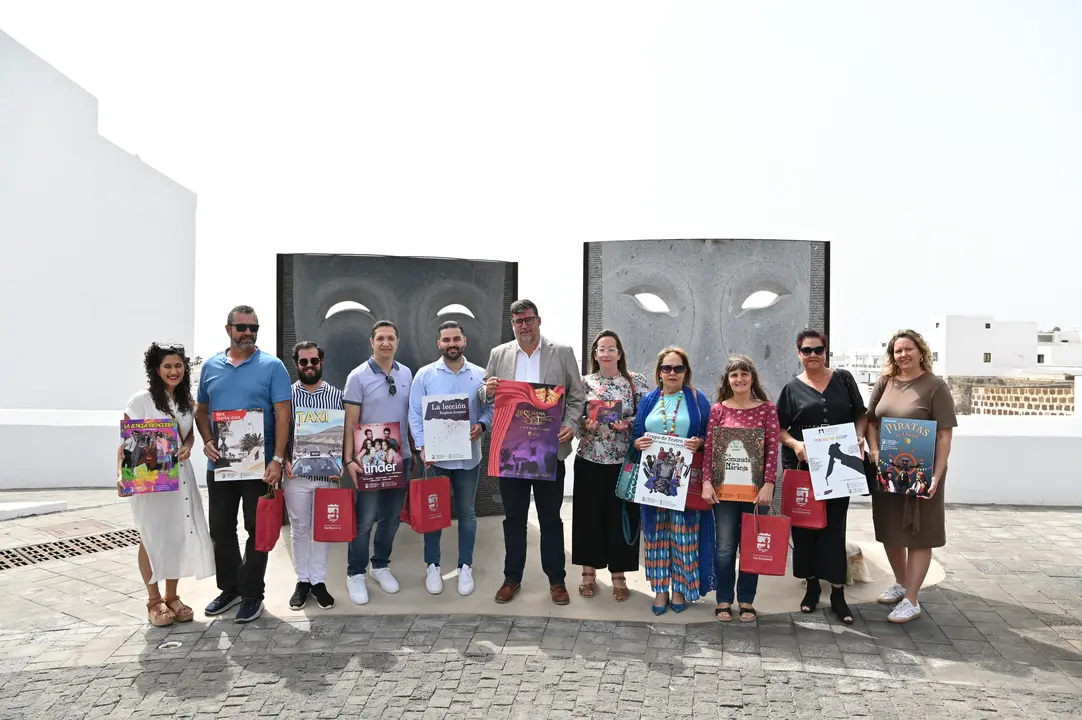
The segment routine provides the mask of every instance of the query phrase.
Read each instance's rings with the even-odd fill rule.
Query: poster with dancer
[[[694,454],[685,444],[685,438],[651,433],[645,433],[653,442],[646,450],[642,451],[637,482],[633,502],[640,504],[681,511],[685,510]]]
[[[231,481],[257,479],[262,480],[265,474],[266,462],[264,442],[264,422],[262,409],[214,411],[212,415],[212,438],[220,457],[214,464],[214,481]]]
[[[469,459],[473,456],[472,444],[470,437],[469,398],[466,394],[422,396],[424,445],[424,458],[426,462],[451,461]]]
[[[609,424],[620,421],[623,415],[623,404],[621,400],[611,400],[605,401],[597,399],[589,400],[588,409],[588,417],[592,420],[602,424]]]
[[[862,495],[868,491],[862,450],[860,449],[854,423],[842,424],[803,429],[803,440],[812,482],[812,489],[815,500],[825,500]]]
[[[913,495],[926,498],[931,484],[934,464],[937,425],[935,421],[913,420],[893,418],[883,418],[880,423],[880,451],[878,467],[879,489],[885,492]]]
[[[404,470],[404,454],[410,451],[402,442],[400,423],[396,422],[382,423],[358,424],[354,430],[354,459],[362,466],[357,489],[363,491],[402,488],[407,485]]]
[[[764,483],[765,467],[765,442],[763,428],[738,428],[718,426],[713,428],[713,440],[711,464],[711,478],[718,501],[754,502]]]
[[[557,475],[560,427],[562,423],[565,387],[506,380],[501,380],[495,394],[493,424],[490,441],[488,474],[493,477],[500,477],[539,480],[555,480]]]
[[[342,474],[342,449],[345,421],[345,410],[298,407],[294,409],[294,431],[292,447],[292,469],[295,476],[340,478]]]
[[[175,491],[179,490],[179,465],[177,457],[181,444],[177,425],[174,420],[154,419],[121,420],[123,455],[121,467],[121,495],[126,496],[134,494]]]

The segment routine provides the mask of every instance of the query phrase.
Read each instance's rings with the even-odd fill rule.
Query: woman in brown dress
[[[897,332],[888,344],[883,373],[869,397],[867,438],[871,460],[878,466],[880,420],[885,417],[936,421],[936,441],[932,475],[927,498],[886,492],[878,488],[872,495],[873,517],[876,539],[883,544],[896,581],[877,600],[883,604],[896,604],[887,619],[902,624],[920,616],[921,612],[917,597],[931,563],[932,549],[945,545],[944,501],[945,482],[953,429],[957,424],[953,399],[946,383],[932,372],[932,354],[922,336],[912,329]]]

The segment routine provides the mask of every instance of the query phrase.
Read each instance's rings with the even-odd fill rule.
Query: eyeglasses
[[[807,346],[803,346],[799,349],[800,353],[805,356],[809,356],[813,354],[818,355],[823,355],[825,351],[825,346],[819,346],[813,347]]]
[[[390,395],[393,396],[397,394],[397,388],[392,377],[386,374],[385,377],[389,387],[388,390]]]
[[[322,360],[318,358],[301,358],[296,362],[302,367],[306,367],[309,365],[316,366],[321,364]]]
[[[600,355],[601,354],[615,354],[620,353],[618,349],[614,347],[598,347],[595,352]]]
[[[534,315],[529,317],[513,319],[512,324],[517,327],[522,327],[526,325],[534,325],[540,319]]]
[[[258,324],[250,324],[243,323],[239,324],[234,324],[231,326],[237,330],[237,331],[242,332],[250,331],[254,333],[258,332],[260,325]]]
[[[666,374],[680,374],[684,373],[687,369],[685,365],[681,364],[677,365],[670,365],[666,364],[660,366],[661,373]]]

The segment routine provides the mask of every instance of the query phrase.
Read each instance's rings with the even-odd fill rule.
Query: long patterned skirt
[[[682,593],[688,603],[700,598],[701,520],[699,511],[680,511],[664,509],[643,505],[642,513],[643,543],[646,575],[655,593],[667,592]]]

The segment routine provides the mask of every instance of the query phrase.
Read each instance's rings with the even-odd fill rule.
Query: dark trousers
[[[525,566],[527,550],[527,519],[532,488],[539,521],[541,540],[541,565],[551,584],[563,584],[565,580],[565,567],[563,525],[560,513],[563,500],[564,483],[566,472],[565,461],[559,461],[555,481],[500,478],[499,482],[501,497],[505,512],[503,524],[505,545],[505,580],[512,583],[521,583]]]
[[[825,501],[827,520],[826,528],[812,529],[792,527],[791,532],[793,543],[793,576],[799,578],[818,578],[837,585],[843,585],[845,581],[847,561],[845,546],[847,515],[850,499],[846,497]]]
[[[207,481],[209,504],[209,529],[214,548],[217,587],[220,591],[238,594],[246,599],[264,599],[264,579],[267,562],[267,553],[255,551],[256,517],[259,496],[266,493],[267,485],[261,480],[215,481],[212,470],[208,470]],[[244,526],[248,535],[243,558],[240,552],[237,531],[238,510],[243,506]]]
[[[622,464],[598,464],[576,456],[574,463],[573,514],[572,525],[572,564],[600,569],[607,568],[614,573],[638,571],[640,510],[638,506],[626,502],[615,496],[615,490]],[[625,508],[633,543],[629,545],[625,540],[623,527]]]

